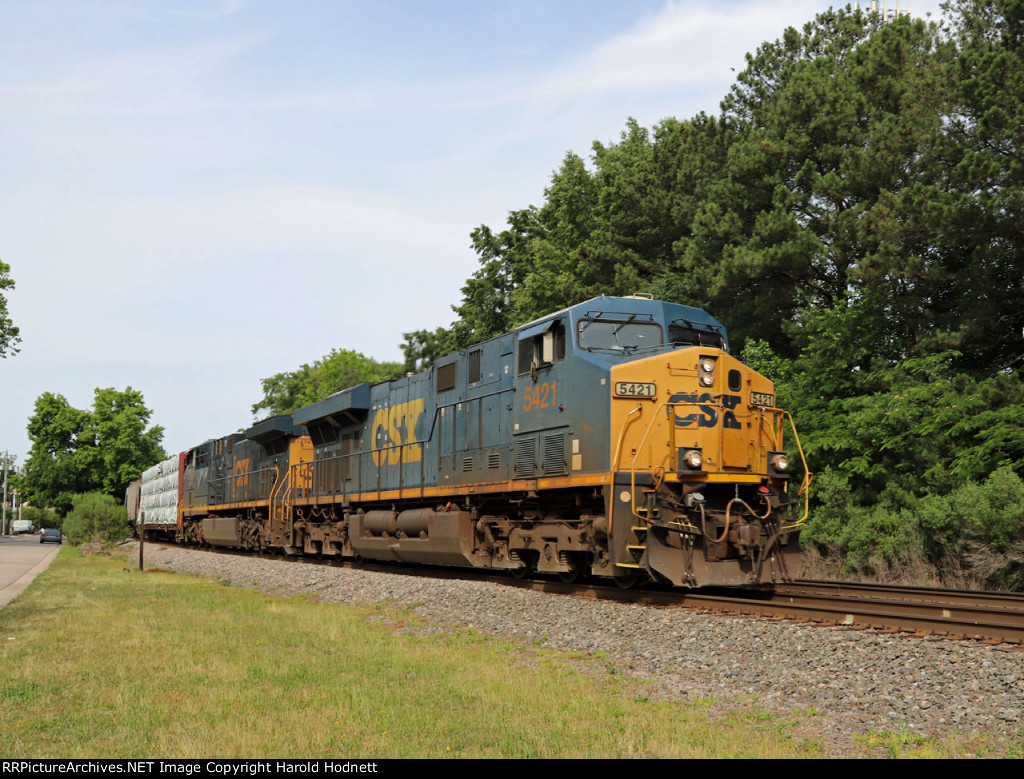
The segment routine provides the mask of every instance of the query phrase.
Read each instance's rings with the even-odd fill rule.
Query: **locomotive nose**
[[[774,387],[770,381],[723,351],[700,346],[613,366],[612,427],[616,483],[628,484],[627,500],[616,504],[619,514],[612,521],[628,539],[620,543],[619,565],[625,569],[635,566],[680,585],[745,584],[788,579],[797,568],[799,523],[787,518],[792,502],[787,496],[789,460],[783,449],[783,413],[774,407]]]

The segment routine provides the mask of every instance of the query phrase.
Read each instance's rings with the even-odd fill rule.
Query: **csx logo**
[[[690,427],[696,422],[698,427],[707,428],[716,426],[718,422],[718,409],[712,405],[696,405],[714,403],[717,397],[706,392],[698,397],[696,393],[678,393],[671,396],[669,401],[673,406],[677,427]],[[739,395],[722,395],[716,396],[720,399],[723,412],[722,424],[724,428],[738,429],[742,427],[736,418],[734,410],[741,400]],[[695,405],[697,410],[687,414]]]
[[[374,432],[374,450],[372,454],[375,464],[379,467],[385,464],[394,465],[400,462],[409,463],[422,461],[422,444],[412,442],[415,438],[415,426],[424,409],[424,399],[420,398],[380,409],[375,414],[371,428]]]
[[[249,487],[249,481],[250,461],[247,457],[246,459],[239,459],[235,461],[233,471],[235,478],[235,484],[239,487]]]

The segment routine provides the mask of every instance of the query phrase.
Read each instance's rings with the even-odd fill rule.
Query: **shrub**
[[[21,518],[32,522],[35,527],[40,528],[61,528],[61,523],[60,518],[53,510],[29,506],[23,506],[21,510]]]
[[[124,540],[130,532],[130,527],[124,506],[110,496],[97,492],[74,495],[72,502],[72,510],[63,521],[63,531],[70,543],[77,545],[87,542],[96,541],[111,544]]]
[[[967,482],[947,494],[931,494],[918,499],[895,484],[885,487],[874,506],[855,506],[847,477],[828,468],[816,481],[820,506],[816,508],[801,539],[809,561],[819,573],[830,570],[840,578],[855,577],[889,582],[912,581],[922,584],[935,580],[947,586],[968,586],[1019,590],[1024,588],[1024,481],[1008,466],[1003,466],[983,481]]]

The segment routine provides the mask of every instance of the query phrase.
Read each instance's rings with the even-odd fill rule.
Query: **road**
[[[40,544],[38,535],[20,535],[18,536],[0,536],[0,608],[5,606],[25,589],[37,575],[48,567],[60,549],[59,544]]]

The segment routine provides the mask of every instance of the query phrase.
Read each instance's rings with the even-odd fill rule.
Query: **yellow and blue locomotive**
[[[793,578],[797,572],[798,537],[806,507],[807,467],[796,495],[790,496],[790,465],[782,443],[787,414],[776,407],[773,384],[730,354],[724,327],[700,309],[638,297],[599,297],[543,317],[512,332],[435,361],[428,371],[382,383],[357,385],[288,415],[264,420],[243,433],[208,441],[181,456],[176,534],[185,541],[307,554],[503,569],[518,575],[536,571],[571,580],[583,574],[612,579],[625,586],[649,580],[680,586],[756,586]]]

